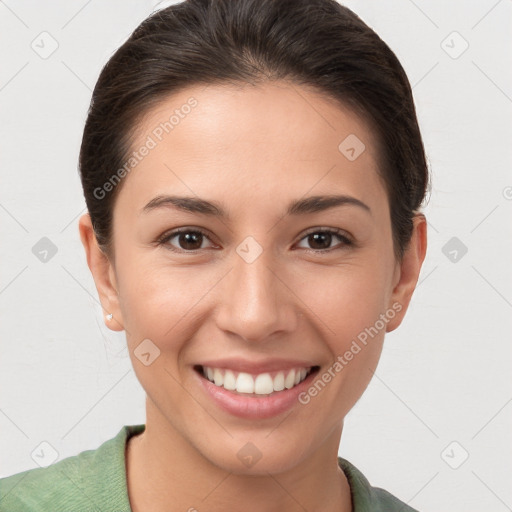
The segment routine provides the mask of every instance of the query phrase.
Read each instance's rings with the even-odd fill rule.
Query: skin
[[[257,85],[191,87],[167,98],[144,117],[133,146],[139,149],[153,129],[193,95],[199,104],[125,177],[113,211],[114,255],[109,259],[98,247],[88,213],[79,218],[80,235],[103,308],[114,317],[105,323],[113,330],[126,330],[128,348],[135,372],[146,393],[146,432],[132,438],[127,447],[127,483],[133,511],[237,510],[252,511],[352,511],[348,481],[336,462],[344,418],[368,385],[380,357],[384,335],[400,326],[416,285],[426,251],[426,218],[417,213],[412,238],[401,263],[394,258],[388,199],[377,169],[378,158],[372,132],[356,114],[313,90],[281,81]],[[201,360],[237,356],[248,359],[297,358],[314,361],[324,373],[366,327],[372,326],[394,304],[402,307],[377,335],[306,406],[297,402],[289,412],[264,420],[243,420],[219,409],[199,387],[192,366]],[[148,201],[161,194],[191,196],[221,203],[231,217],[230,221],[169,208],[140,213]],[[306,215],[284,215],[289,202],[314,195],[347,194],[367,204],[371,212],[349,204]],[[208,235],[189,247],[178,235],[160,247],[154,242],[165,233],[180,227],[201,228]],[[355,161],[348,160],[337,147],[350,134],[355,134],[367,147]],[[249,264],[235,250],[248,235],[256,239],[264,252]],[[161,352],[150,366],[142,365],[133,352],[148,337]],[[341,228],[356,244],[348,246],[336,237],[316,244],[306,233]],[[236,454],[249,440],[259,449],[262,458],[250,468],[243,465]]]

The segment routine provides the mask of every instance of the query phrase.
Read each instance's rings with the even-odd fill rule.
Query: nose
[[[297,326],[298,310],[295,304],[298,300],[293,289],[293,283],[287,283],[286,272],[272,261],[271,251],[264,251],[255,261],[249,262],[245,260],[235,252],[232,269],[222,281],[220,293],[218,297],[217,318],[217,326],[221,329],[249,342],[262,342],[294,330]]]

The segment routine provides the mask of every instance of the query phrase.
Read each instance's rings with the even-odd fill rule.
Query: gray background
[[[406,319],[398,330],[387,335],[381,362],[367,392],[348,415],[339,453],[362,470],[373,485],[383,487],[422,511],[512,511],[512,438],[510,434],[512,411],[510,322],[512,309],[511,242],[512,184],[510,143],[512,136],[511,0],[453,1],[369,0],[345,2],[387,42],[401,61],[414,88],[419,119],[433,175],[432,197],[424,210],[429,221],[429,247],[424,267]],[[102,65],[138,24],[157,6],[157,1],[107,0],[35,2],[0,1],[1,64],[0,69],[1,241],[0,302],[0,477],[38,466],[37,453],[48,463],[54,454],[60,459],[97,446],[115,435],[124,424],[144,423],[144,394],[132,370],[123,335],[106,329],[78,234],[77,219],[86,209],[76,168],[84,121],[92,90]],[[46,236],[58,251],[42,262],[32,250]]]

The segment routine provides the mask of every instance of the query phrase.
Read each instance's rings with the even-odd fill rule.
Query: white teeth
[[[273,386],[275,391],[281,391],[284,389],[285,385],[285,381],[284,372],[279,372],[274,379],[274,383]]]
[[[236,391],[240,393],[251,393],[261,395],[268,395],[276,391],[281,391],[285,389],[291,389],[305,379],[309,373],[310,368],[300,368],[277,372],[273,379],[270,373],[264,373],[254,376],[245,372],[237,373],[231,370],[224,370],[217,368],[203,367],[202,372],[205,377],[216,385],[231,391]]]
[[[235,376],[233,372],[229,370],[228,369],[225,373],[224,377],[224,381],[223,385],[225,389],[230,390],[235,390],[236,388],[236,380]]]
[[[236,383],[236,391],[242,393],[254,393],[254,379],[250,374],[241,372],[238,376]]]
[[[295,379],[295,370],[292,369],[288,374],[285,379],[285,386],[287,389],[291,389],[294,385]]]
[[[219,369],[214,369],[213,375],[214,379],[214,383],[218,386],[222,386],[223,384],[224,379],[223,375]]]
[[[274,390],[272,377],[267,373],[263,373],[265,374],[260,374],[256,377],[254,385],[254,392],[257,394],[271,394]]]

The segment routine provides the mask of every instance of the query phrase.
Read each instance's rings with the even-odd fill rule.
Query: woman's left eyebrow
[[[175,196],[165,195],[159,195],[151,200],[142,208],[141,213],[145,213],[162,208],[170,208],[217,217],[222,219],[229,220],[229,215],[219,202],[213,201],[209,201],[196,197]],[[342,206],[356,206],[366,211],[371,214],[371,208],[356,197],[345,195],[318,195],[297,200],[290,203],[286,211],[285,215],[302,215],[320,212],[329,209]]]
[[[343,206],[356,206],[361,208],[371,214],[371,210],[369,206],[360,200],[352,196],[344,195],[325,195],[321,196],[313,196],[295,201],[290,204],[286,212],[288,215],[307,214],[319,212],[336,207]]]

